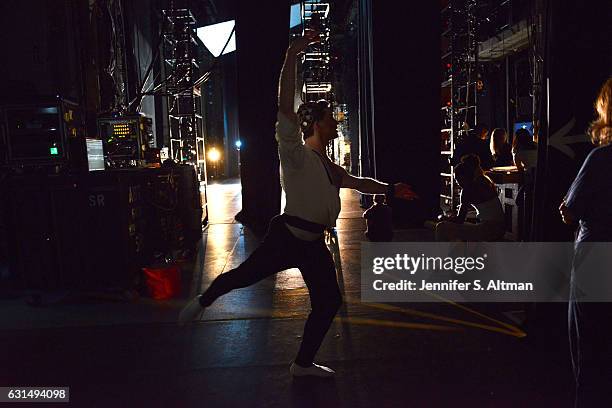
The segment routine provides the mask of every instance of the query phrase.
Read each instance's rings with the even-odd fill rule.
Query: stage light
[[[235,143],[236,148],[237,148],[239,151],[242,145],[242,142],[239,140],[238,139]]]
[[[220,152],[215,148],[211,148],[208,153],[208,159],[212,162],[217,162],[220,158]]]
[[[214,57],[219,57],[223,49],[223,55],[227,54],[236,50],[236,35],[234,30],[235,24],[235,20],[230,20],[225,22],[224,22],[202,27],[196,29],[197,36],[204,44]],[[229,37],[229,41],[224,51],[223,48],[228,40]]]

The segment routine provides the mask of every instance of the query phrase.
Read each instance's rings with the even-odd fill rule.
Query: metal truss
[[[193,84],[199,76],[199,67],[196,57],[198,44],[196,40],[195,26],[196,20],[189,9],[168,9],[163,11],[166,21],[164,34],[163,55],[167,104],[167,117],[170,136],[170,154],[173,159],[179,162],[193,165],[201,178],[205,175],[205,151],[203,131],[203,118],[201,112],[201,96],[198,88]]]

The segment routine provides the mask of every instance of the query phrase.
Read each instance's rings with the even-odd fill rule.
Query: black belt
[[[289,225],[309,232],[316,233],[323,233],[327,227],[324,225],[305,220],[304,219],[286,214],[282,214],[281,218],[282,217],[285,223]]]

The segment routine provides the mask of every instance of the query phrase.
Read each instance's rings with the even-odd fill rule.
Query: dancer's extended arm
[[[365,194],[387,194],[391,193],[394,197],[402,199],[410,200],[418,198],[418,195],[412,190],[410,186],[404,183],[397,183],[392,185],[370,178],[357,177],[350,174],[342,167],[334,164],[334,168],[342,177],[341,187],[353,189]]]

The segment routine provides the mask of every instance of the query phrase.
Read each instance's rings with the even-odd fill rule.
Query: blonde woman
[[[595,266],[602,257],[599,251],[609,251],[608,246],[594,243],[612,241],[612,157],[612,78],[609,78],[603,86],[596,101],[595,106],[598,118],[591,124],[589,131],[593,143],[597,146],[587,157],[559,209],[564,223],[579,225],[571,274],[569,303],[568,308],[568,325],[571,359],[576,382],[576,401],[585,404],[602,401],[602,396],[608,392],[612,376],[609,368],[612,363],[612,351],[606,329],[612,319],[612,310],[609,303],[588,303],[590,290],[582,291],[585,299],[581,300],[577,297],[583,288],[591,288],[593,284],[605,287],[610,265],[603,262],[599,268]]]
[[[598,119],[591,123],[589,131],[592,141],[597,147],[588,155],[559,209],[564,222],[568,224],[579,223],[579,231],[576,242],[606,242],[612,240],[612,179],[610,175],[612,168],[612,78],[609,78],[603,86],[595,103]]]
[[[508,166],[512,165],[512,156],[510,144],[508,142],[508,136],[506,130],[501,128],[496,128],[492,133],[490,141],[490,150],[493,160],[494,166],[497,167],[504,166]]]

